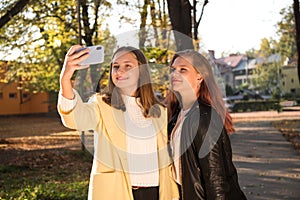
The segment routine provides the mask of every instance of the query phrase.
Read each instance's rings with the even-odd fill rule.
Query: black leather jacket
[[[182,188],[182,200],[245,200],[246,197],[240,188],[236,169],[232,161],[232,153],[230,141],[219,115],[210,106],[200,102],[196,102],[187,114],[184,122],[182,128],[180,149],[181,151]],[[178,115],[175,115],[169,123],[169,135],[174,126]]]

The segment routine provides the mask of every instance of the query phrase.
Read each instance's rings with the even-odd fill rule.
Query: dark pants
[[[133,189],[133,194],[134,200],[158,200],[159,198],[159,187],[147,187],[145,188]]]
[[[178,200],[182,200],[182,186],[177,183],[179,193],[180,199]]]

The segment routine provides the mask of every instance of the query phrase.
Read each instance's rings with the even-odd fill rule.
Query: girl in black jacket
[[[181,191],[181,199],[188,200],[245,200],[246,197],[240,188],[236,169],[232,161],[232,155],[231,146],[228,134],[234,131],[232,120],[228,112],[225,108],[221,92],[216,82],[210,65],[206,58],[199,53],[193,50],[184,50],[175,54],[171,62],[170,70],[172,94],[168,98],[168,103],[170,118],[169,126],[171,153],[174,159],[173,174],[178,184]]]

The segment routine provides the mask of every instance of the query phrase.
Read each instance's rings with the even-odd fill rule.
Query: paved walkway
[[[232,113],[237,132],[230,136],[233,150],[233,159],[238,171],[240,184],[242,188],[249,200],[300,200],[300,155],[295,151],[290,143],[286,141],[282,134],[273,127],[271,123],[275,120],[288,119],[300,119],[300,112],[285,112],[281,113],[273,112],[258,112],[253,113]]]

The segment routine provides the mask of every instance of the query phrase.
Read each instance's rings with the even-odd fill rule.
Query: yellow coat
[[[89,186],[89,200],[133,200],[132,190],[128,170],[126,151],[126,136],[123,112],[112,107],[105,103],[100,95],[94,95],[88,103],[83,103],[79,95],[75,92],[77,102],[73,110],[67,113],[63,112],[58,108],[63,124],[67,127],[81,131],[94,130],[94,157]],[[177,186],[172,176],[171,169],[171,161],[168,154],[167,139],[167,113],[165,108],[161,107],[162,114],[160,118],[152,118],[153,124],[157,132],[157,138],[159,166],[159,200],[170,200],[179,198]]]

